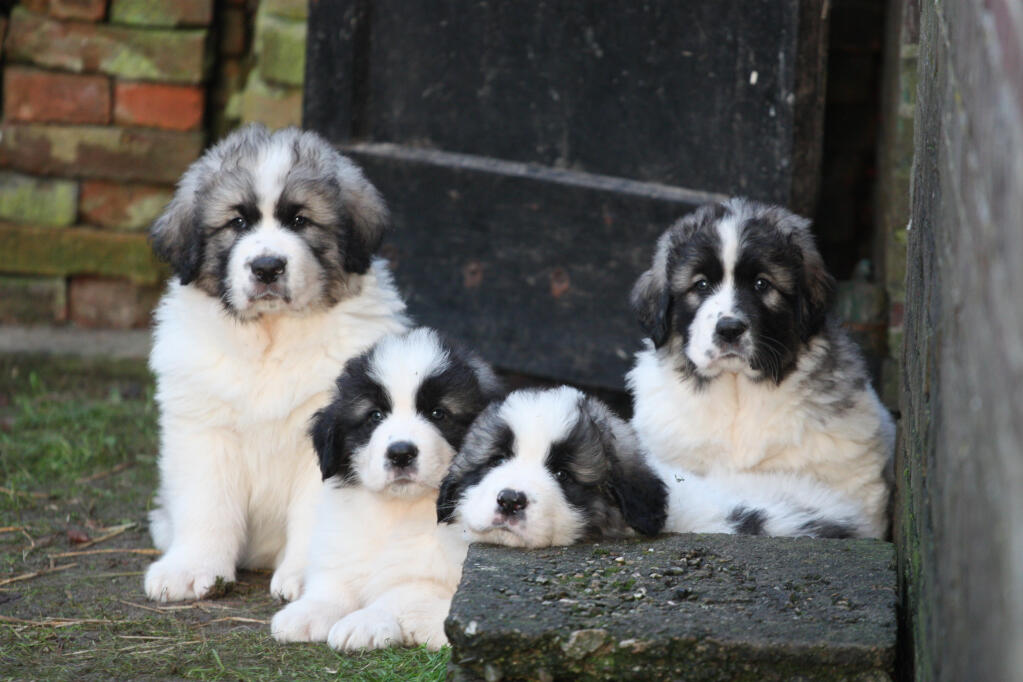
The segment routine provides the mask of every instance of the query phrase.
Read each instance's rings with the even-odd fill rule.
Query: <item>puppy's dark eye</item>
[[[694,282],[692,288],[697,291],[702,292],[706,292],[710,287],[710,282],[705,278],[700,278]]]
[[[570,477],[567,471],[563,470],[557,470],[554,474],[555,478],[560,482],[566,482]]]
[[[759,292],[763,292],[769,289],[771,285],[769,281],[763,278],[757,278],[754,282],[753,287],[754,291]]]
[[[446,419],[450,416],[449,412],[443,408],[437,407],[430,412],[429,417],[432,421],[440,422]]]
[[[373,410],[367,414],[367,420],[372,423],[379,423],[383,421],[384,417],[383,413],[379,410]]]
[[[302,215],[297,215],[291,220],[290,227],[293,229],[302,229],[310,224],[310,220]]]
[[[248,224],[245,218],[239,216],[234,218],[227,223],[227,227],[234,230],[242,231],[248,228]]]

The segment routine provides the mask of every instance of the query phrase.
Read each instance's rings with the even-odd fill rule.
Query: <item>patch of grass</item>
[[[0,561],[0,579],[43,571],[40,575],[0,586],[0,617],[27,622],[0,621],[0,678],[53,680],[165,678],[208,680],[245,679],[278,679],[443,680],[450,651],[395,649],[356,655],[340,655],[323,644],[278,644],[270,637],[267,622],[281,605],[268,596],[269,571],[242,571],[230,590],[216,599],[166,609],[147,601],[142,591],[142,575],[153,557],[131,551],[151,547],[144,516],[156,484],[155,461],[158,444],[152,380],[143,362],[0,355],[0,488]],[[71,539],[76,532],[96,540],[123,523],[133,525],[93,548],[112,551],[63,557],[55,556],[80,549]],[[71,563],[75,566],[53,573],[46,569]]]

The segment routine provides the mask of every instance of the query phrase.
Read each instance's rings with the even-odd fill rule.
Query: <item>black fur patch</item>
[[[311,434],[318,457],[323,480],[336,476],[341,485],[355,485],[359,482],[351,462],[354,452],[367,443],[378,425],[369,418],[374,409],[386,415],[391,409],[391,402],[386,390],[370,377],[370,351],[348,361],[336,382],[336,393],[333,401],[314,415]]]
[[[455,519],[453,515],[460,499],[465,491],[479,483],[487,473],[512,457],[514,445],[514,434],[507,424],[501,422],[492,426],[493,435],[490,441],[490,446],[485,453],[473,453],[473,463],[467,467],[457,471],[452,469],[443,480],[437,500],[437,515],[439,523],[453,523]]]
[[[842,539],[855,537],[855,530],[851,525],[834,520],[824,518],[820,518],[806,522],[798,529],[805,534],[813,537]]]
[[[766,516],[764,510],[739,506],[734,508],[727,518],[727,521],[732,524],[733,529],[736,534],[745,535],[764,535],[765,530]]]

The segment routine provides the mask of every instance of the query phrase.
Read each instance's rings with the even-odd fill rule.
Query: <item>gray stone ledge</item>
[[[769,538],[716,535],[679,535],[531,551],[475,544],[470,548],[461,583],[445,625],[452,647],[451,680],[535,679],[834,680],[887,680],[894,676],[896,629],[896,582],[893,545],[881,541]]]

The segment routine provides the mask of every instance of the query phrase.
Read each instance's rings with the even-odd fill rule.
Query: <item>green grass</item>
[[[281,679],[440,680],[445,676],[449,650],[394,649],[360,655],[338,655],[323,644],[281,645],[271,639],[266,624],[279,607],[268,595],[269,572],[242,572],[233,589],[223,598],[169,609],[147,602],[141,590],[142,574],[153,557],[131,551],[151,547],[144,522],[155,484],[156,420],[152,381],[143,363],[135,361],[94,361],[36,356],[0,356],[0,530],[0,579],[43,570],[44,575],[0,586],[0,620],[16,618],[28,623],[0,622],[0,679],[87,679],[178,678],[202,680]],[[124,532],[93,547],[117,552],[64,557],[56,555],[79,550],[69,539],[79,533],[95,539],[124,524],[131,524]],[[69,564],[74,566],[49,574],[48,569]]]

